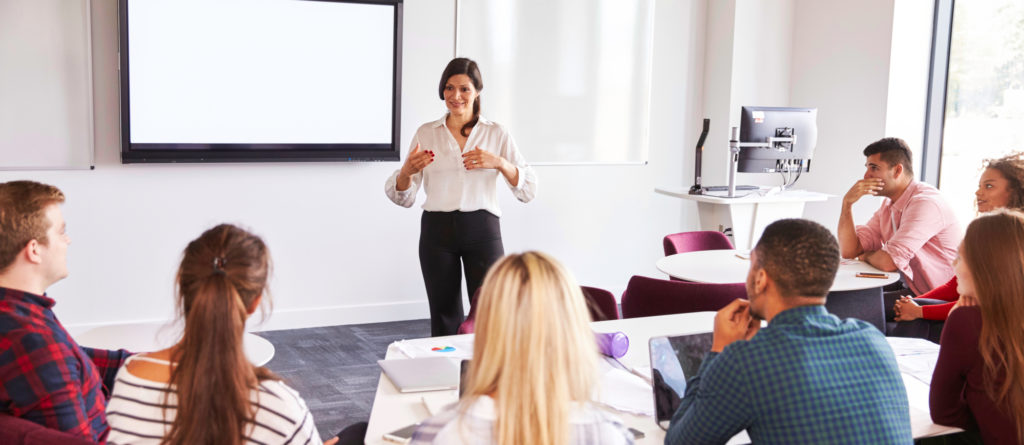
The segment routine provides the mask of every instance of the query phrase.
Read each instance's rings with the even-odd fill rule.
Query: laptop
[[[458,388],[460,377],[460,366],[456,360],[446,357],[429,357],[423,358],[385,360],[377,360],[384,373],[399,390],[403,393],[428,391],[453,390]]]
[[[713,341],[713,333],[708,332],[686,335],[651,337],[649,345],[655,418],[657,424],[663,429],[667,429],[672,416],[676,411],[685,392],[688,379],[696,375],[703,361],[704,356],[711,348]]]

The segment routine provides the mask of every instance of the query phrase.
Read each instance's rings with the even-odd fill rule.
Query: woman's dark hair
[[[251,428],[256,406],[250,402],[250,392],[258,387],[259,381],[277,378],[267,369],[253,366],[245,356],[243,346],[244,327],[250,311],[265,296],[270,267],[269,252],[264,242],[258,237],[234,225],[222,224],[206,231],[186,247],[177,275],[177,305],[185,321],[184,334],[179,348],[174,351],[172,359],[177,365],[171,370],[170,383],[177,389],[177,414],[163,443],[172,445],[187,444],[217,444],[236,445],[244,442],[246,428]]]
[[[445,87],[449,79],[453,76],[461,74],[468,76],[478,92],[483,89],[482,77],[476,62],[467,58],[455,58],[449,62],[442,74],[439,86],[439,97],[444,101],[444,93]],[[479,120],[480,110],[480,98],[478,95],[473,104],[473,118],[469,121],[460,129],[460,133],[464,136],[468,137],[471,130]]]

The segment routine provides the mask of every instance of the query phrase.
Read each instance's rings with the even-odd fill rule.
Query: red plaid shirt
[[[111,351],[80,347],[69,335],[57,319],[51,309],[56,302],[48,297],[0,287],[0,412],[23,418],[51,428],[67,432],[93,441],[104,442],[108,432],[105,414],[106,403],[119,367],[130,354],[125,350]]]

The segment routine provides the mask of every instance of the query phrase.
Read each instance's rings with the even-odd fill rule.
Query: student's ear
[[[23,250],[24,258],[29,262],[33,264],[38,264],[42,262],[41,251],[41,244],[35,239],[31,239],[26,245]]]
[[[259,307],[262,299],[262,294],[258,296],[252,301],[252,302],[249,308],[247,308],[247,313],[248,315],[252,315]]]
[[[754,281],[754,290],[756,295],[763,295],[767,289],[770,278],[767,275],[764,268],[760,268],[755,272]]]
[[[902,177],[904,173],[904,167],[902,163],[896,163],[894,167],[894,176],[898,178]]]

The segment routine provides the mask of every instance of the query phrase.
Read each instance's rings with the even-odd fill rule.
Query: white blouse
[[[410,154],[419,143],[421,151],[432,150],[435,154],[435,159],[420,172],[411,176],[410,187],[403,191],[397,191],[396,184],[401,168],[395,171],[385,184],[385,192],[393,202],[404,207],[412,207],[421,184],[427,196],[422,208],[427,211],[474,211],[482,209],[501,217],[496,191],[498,178],[503,176],[498,169],[482,169],[466,170],[462,161],[463,152],[447,128],[445,115],[441,119],[424,124],[417,130],[410,147]],[[526,162],[508,131],[500,125],[481,116],[471,132],[465,145],[465,151],[470,151],[478,147],[506,159],[518,168],[518,184],[514,185],[506,182],[516,198],[527,203],[535,197],[537,181],[534,171]]]

